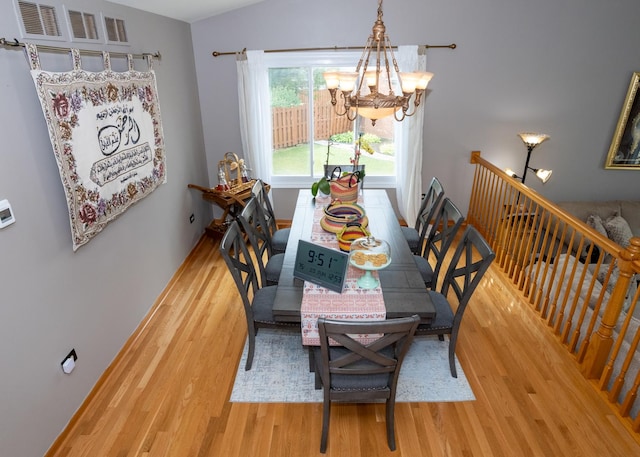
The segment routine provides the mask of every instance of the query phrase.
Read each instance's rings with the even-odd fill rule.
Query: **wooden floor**
[[[218,245],[205,238],[192,253],[149,315],[65,433],[54,443],[49,456],[153,456],[296,457],[320,455],[321,404],[241,404],[228,402],[246,333],[244,319],[237,291],[218,252]],[[590,384],[582,378],[572,358],[561,347],[543,323],[510,290],[499,271],[492,267],[473,299],[463,321],[456,353],[475,393],[476,401],[452,403],[398,403],[396,410],[397,451],[390,453],[385,440],[384,405],[341,405],[333,406],[327,456],[392,456],[399,457],[436,456],[599,456],[640,456],[640,446]]]

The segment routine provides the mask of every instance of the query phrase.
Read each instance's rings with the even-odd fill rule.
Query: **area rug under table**
[[[300,334],[290,333],[267,329],[261,329],[256,338],[256,346],[252,369],[248,371],[244,370],[248,347],[246,342],[238,367],[230,401],[235,402],[264,403],[272,402],[283,403],[297,403],[322,402],[322,391],[314,388],[315,381],[314,373],[309,372],[308,351],[302,346]],[[450,373],[448,358],[448,340],[440,341],[435,336],[415,338],[402,366],[397,389],[397,402],[447,402],[476,400],[460,365],[456,358],[457,378],[453,378]]]

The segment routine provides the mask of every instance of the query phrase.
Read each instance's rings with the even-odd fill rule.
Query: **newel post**
[[[476,222],[477,212],[479,211],[478,207],[479,201],[479,192],[483,189],[480,189],[480,185],[478,175],[478,165],[480,162],[480,151],[472,151],[470,158],[470,163],[476,165],[476,169],[474,174],[467,218],[466,222],[472,225]]]
[[[587,350],[582,366],[582,371],[587,379],[600,378],[605,368],[613,343],[612,334],[621,312],[633,273],[632,261],[640,259],[640,237],[635,237],[631,239],[629,247],[621,251],[618,266],[620,273],[617,281],[606,305],[600,325],[595,333],[591,335]]]

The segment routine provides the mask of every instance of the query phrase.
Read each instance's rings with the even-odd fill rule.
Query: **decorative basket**
[[[342,176],[336,179],[332,179],[330,182],[330,190],[332,199],[336,199],[346,203],[352,202],[356,202],[358,197],[358,190],[359,176],[353,172]]]
[[[336,201],[324,208],[324,216],[320,219],[320,224],[323,229],[331,233],[338,233],[347,223],[358,223],[365,227],[367,226],[368,220],[365,214],[365,210],[360,206],[354,203],[344,203]]]
[[[358,222],[365,214],[364,208],[357,204],[353,203],[347,203],[337,200],[324,207],[325,218],[334,222],[345,224],[349,222]]]
[[[338,242],[340,250],[344,252],[350,252],[351,248],[351,242],[359,238],[366,237],[370,236],[370,232],[364,227],[359,223],[347,223],[336,235]]]

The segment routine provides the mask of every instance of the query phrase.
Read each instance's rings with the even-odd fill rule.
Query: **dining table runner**
[[[319,317],[341,320],[354,320],[373,321],[386,319],[386,312],[382,290],[380,285],[372,289],[363,289],[358,286],[357,281],[365,272],[349,264],[342,293],[338,293],[305,280],[301,307],[302,345],[316,346],[320,345],[317,321]],[[339,249],[336,235],[323,230],[320,224],[320,220],[324,215],[324,208],[331,202],[330,197],[316,197],[310,242],[330,248]],[[379,334],[371,335],[362,334],[355,337],[360,341],[366,344],[379,338]],[[378,280],[378,272],[372,271],[373,276]],[[358,204],[363,205],[362,196],[359,196]]]

